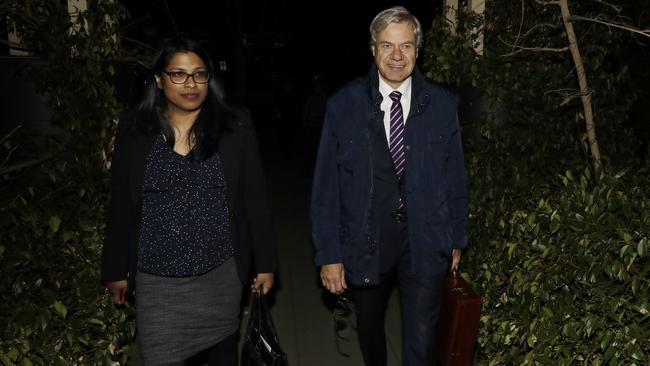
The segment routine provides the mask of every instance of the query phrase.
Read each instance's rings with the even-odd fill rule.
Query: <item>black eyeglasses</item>
[[[185,72],[179,71],[162,71],[168,75],[172,83],[177,84],[182,84],[186,83],[189,77],[192,77],[193,81],[198,84],[204,84],[208,82],[210,75],[208,71],[199,71],[189,74]]]

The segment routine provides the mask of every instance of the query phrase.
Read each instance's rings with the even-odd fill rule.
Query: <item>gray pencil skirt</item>
[[[138,344],[144,366],[157,366],[182,361],[214,345],[237,331],[240,323],[239,316],[241,295],[243,286],[238,275],[233,257],[221,265],[202,275],[186,277],[163,277],[140,272],[136,273],[136,320]]]

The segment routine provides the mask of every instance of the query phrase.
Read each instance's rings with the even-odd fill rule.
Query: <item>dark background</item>
[[[425,31],[429,28],[435,14],[440,12],[442,0],[416,1],[373,1],[369,3],[349,0],[317,1],[275,0],[239,1],[235,0],[217,1],[142,0],[138,1],[121,0],[122,4],[129,10],[130,17],[124,24],[123,42],[134,44],[143,43],[155,48],[159,40],[179,34],[197,39],[208,49],[217,68],[222,68],[221,75],[233,100],[252,108],[258,124],[264,125],[280,119],[285,123],[296,123],[300,107],[310,92],[310,85],[315,76],[322,81],[326,91],[330,93],[348,81],[366,72],[372,60],[368,47],[369,35],[368,28],[374,16],[380,11],[393,5],[403,5],[419,18]],[[286,111],[281,105],[291,106]]]
[[[139,53],[143,64],[147,64],[161,39],[179,36],[191,37],[200,42],[209,52],[232,103],[249,107],[262,136],[268,131],[282,135],[298,133],[304,122],[301,118],[301,111],[313,93],[314,79],[319,81],[327,96],[345,83],[366,73],[372,60],[368,45],[370,22],[379,11],[395,5],[403,5],[419,18],[426,33],[435,15],[441,12],[443,0],[413,1],[373,1],[368,3],[359,1],[241,0],[194,1],[188,0],[118,0],[130,13],[121,25],[121,41],[126,54]],[[51,123],[52,109],[46,104],[47,96],[37,91],[32,81],[24,71],[39,61],[39,57],[13,57],[5,44],[0,44],[0,84],[12,86],[0,89],[0,106],[5,116],[0,121],[0,131],[8,131],[20,124],[29,131],[50,135],[62,132]],[[132,107],[138,100],[148,71],[142,64],[116,57],[114,64],[117,71],[115,79],[118,99],[126,107]],[[0,21],[0,38],[7,39],[6,21],[3,17]],[[305,140],[300,136],[292,136],[293,141]]]

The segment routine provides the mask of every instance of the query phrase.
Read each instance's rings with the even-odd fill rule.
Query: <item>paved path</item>
[[[336,346],[332,313],[330,309],[335,299],[324,291],[319,280],[317,269],[313,264],[313,251],[310,239],[310,228],[308,215],[311,180],[309,169],[299,162],[300,158],[291,158],[265,153],[265,164],[267,168],[267,177],[279,245],[280,267],[280,285],[275,295],[275,302],[271,310],[279,335],[280,341],[288,355],[291,366],[363,366],[356,335],[351,328],[341,333],[350,340],[339,342],[341,350],[351,357],[346,357],[339,354]],[[400,364],[400,326],[396,293],[392,295],[386,327],[388,336],[389,366],[396,366]]]

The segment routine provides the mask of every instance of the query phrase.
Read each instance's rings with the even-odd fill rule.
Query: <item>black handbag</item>
[[[241,353],[241,366],[288,366],[288,362],[286,354],[281,348],[279,344],[275,328],[262,291],[253,291],[250,311],[250,315]]]

